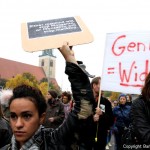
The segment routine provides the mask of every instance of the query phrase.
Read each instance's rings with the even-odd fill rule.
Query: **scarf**
[[[39,146],[34,142],[34,137],[41,132],[41,128],[42,126],[39,127],[39,128],[31,138],[19,149],[18,149],[17,145],[18,145],[14,135],[12,137],[11,141],[12,145],[11,149],[14,150],[40,150]]]

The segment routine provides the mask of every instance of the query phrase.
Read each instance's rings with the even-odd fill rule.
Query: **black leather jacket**
[[[0,148],[4,146],[9,143],[10,143],[12,135],[11,129],[9,125],[9,122],[2,117],[0,117]]]
[[[147,101],[147,102],[144,101],[142,96],[140,95],[137,99],[133,101],[131,108],[131,119],[135,132],[136,133],[140,143],[142,144],[146,144],[149,145],[150,143],[150,102]]]
[[[93,103],[94,101],[93,93],[91,88],[89,79],[82,69],[76,65],[72,63],[68,63],[67,61],[66,65],[66,69],[65,72],[68,76],[69,80],[71,84],[72,91],[75,102],[75,105],[73,110],[71,111],[66,120],[59,128],[55,129],[54,130],[49,128],[48,129],[44,128],[46,129],[43,128],[40,134],[36,137],[35,138],[35,142],[39,145],[40,149],[41,150],[65,150],[69,149],[70,150],[69,145],[71,144],[74,133],[76,132],[80,133],[79,129],[80,130],[85,127],[85,125],[86,119],[78,119],[78,114],[80,111],[82,103],[81,102],[84,98],[86,101],[90,101],[88,102]],[[11,150],[10,145],[9,145],[0,150],[6,150],[10,149]],[[82,124],[84,124],[83,126],[82,128]],[[91,113],[90,117],[92,115]]]

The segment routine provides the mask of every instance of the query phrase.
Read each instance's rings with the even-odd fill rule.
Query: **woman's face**
[[[120,97],[119,103],[124,105],[126,103],[126,99],[123,95],[122,97]]]
[[[52,99],[52,97],[50,93],[48,92],[46,96],[46,101],[49,101],[47,100]]]
[[[32,137],[39,127],[43,120],[45,116],[45,114],[41,115],[41,117],[39,117],[38,109],[37,108],[34,103],[30,100],[26,98],[17,98],[12,101],[10,105],[10,122],[13,133],[20,146],[21,147],[26,141]]]
[[[126,97],[127,98],[127,102],[131,102],[130,97],[128,94]]]
[[[64,104],[67,104],[69,101],[67,96],[63,96],[63,99],[62,100]]]

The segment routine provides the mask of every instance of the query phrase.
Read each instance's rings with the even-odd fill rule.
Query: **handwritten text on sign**
[[[102,90],[110,91],[114,91],[127,93],[136,94],[140,94],[141,89],[143,86],[144,81],[147,74],[149,73],[150,69],[150,32],[135,33],[133,32],[129,32],[125,33],[119,33],[109,34],[107,35],[106,44],[105,54],[103,67],[103,71],[101,87]]]
[[[28,25],[28,30],[29,38],[35,38],[39,37],[50,36],[54,35],[70,33],[75,32],[81,32],[81,29],[76,21],[74,17],[67,17],[69,18],[64,18],[49,20],[44,21],[30,22],[26,25]]]

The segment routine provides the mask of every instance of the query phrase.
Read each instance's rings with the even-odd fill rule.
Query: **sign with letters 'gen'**
[[[140,94],[146,77],[147,75],[150,71],[150,32],[146,31],[142,32],[136,32],[129,32],[111,33],[107,34],[105,52],[102,75],[101,88],[101,90],[107,91],[111,91],[127,93],[134,94]]]
[[[53,48],[57,48],[61,47],[63,43],[67,41],[67,43],[68,41],[70,46],[81,44],[88,43],[93,41],[93,37],[92,35],[79,17],[67,17],[69,18],[64,18],[49,20],[40,21],[24,23],[21,25],[22,39],[22,46],[25,51],[27,51],[31,52],[36,51]]]

